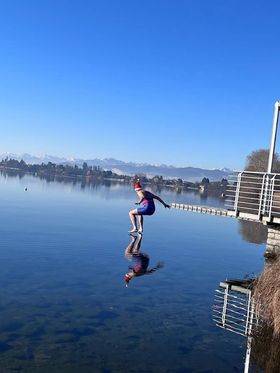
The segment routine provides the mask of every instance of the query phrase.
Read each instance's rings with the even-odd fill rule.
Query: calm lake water
[[[243,371],[244,339],[216,327],[212,321],[212,308],[214,291],[223,279],[243,277],[247,274],[258,273],[262,270],[264,245],[251,244],[243,240],[239,232],[239,223],[233,219],[189,213],[174,209],[166,210],[159,203],[155,216],[146,218],[141,251],[149,255],[151,268],[161,261],[165,265],[153,274],[132,279],[129,287],[125,287],[123,277],[131,263],[124,257],[125,250],[130,241],[128,210],[135,205],[136,196],[129,186],[119,184],[97,185],[84,185],[68,182],[49,182],[30,176],[0,176],[1,207],[0,212],[1,235],[0,246],[0,372],[49,372],[236,372]],[[161,196],[169,202],[199,203],[218,206],[222,202],[213,198],[206,200],[194,193],[177,194],[169,191],[162,191]]]

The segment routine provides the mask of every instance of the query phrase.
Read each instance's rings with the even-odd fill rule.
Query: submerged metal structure
[[[252,337],[253,328],[258,325],[258,316],[252,294],[252,288],[253,280],[226,280],[228,281],[221,282],[219,287],[215,292],[213,311],[213,320],[217,326],[231,332],[244,336],[247,340],[247,344],[244,368],[244,373],[248,373],[249,371]]]

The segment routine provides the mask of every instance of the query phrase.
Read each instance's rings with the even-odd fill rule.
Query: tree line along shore
[[[225,178],[220,181],[209,181],[209,179],[205,177],[199,182],[192,182],[186,181],[180,178],[166,179],[159,175],[148,177],[144,174],[132,175],[134,176],[117,174],[110,170],[105,170],[98,166],[88,166],[85,161],[81,167],[77,165],[61,164],[52,163],[52,162],[37,164],[28,164],[23,160],[18,160],[10,158],[7,158],[0,161],[0,170],[5,171],[17,172],[33,174],[34,176],[60,178],[84,179],[88,182],[98,180],[109,180],[127,183],[131,183],[137,179],[139,179],[143,185],[150,185],[160,187],[165,187],[174,189],[178,191],[183,190],[196,190],[203,194],[209,194],[224,198],[228,182]]]

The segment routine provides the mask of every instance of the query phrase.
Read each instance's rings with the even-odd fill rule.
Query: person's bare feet
[[[131,233],[137,233],[138,232],[137,228],[133,228],[128,232]]]

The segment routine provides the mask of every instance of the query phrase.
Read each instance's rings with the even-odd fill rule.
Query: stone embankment
[[[268,232],[266,249],[266,253],[270,254],[279,255],[280,255],[280,225],[278,224],[269,224],[267,225],[268,229]]]

